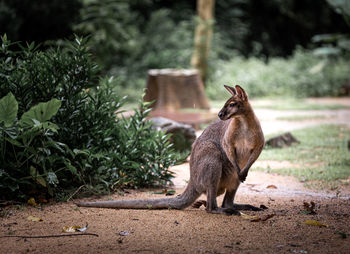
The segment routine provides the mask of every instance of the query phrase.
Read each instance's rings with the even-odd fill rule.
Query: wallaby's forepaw
[[[247,173],[243,172],[244,173],[240,172],[238,176],[239,176],[239,180],[243,183],[246,179],[247,175]]]

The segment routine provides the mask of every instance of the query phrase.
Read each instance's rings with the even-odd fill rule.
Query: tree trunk
[[[198,70],[203,81],[205,83],[208,73],[208,60],[211,41],[213,30],[213,22],[214,24],[213,16],[215,0],[197,0],[197,5],[198,23],[195,30],[194,49],[192,57],[191,62],[192,67]]]
[[[148,71],[148,77],[146,93],[144,97],[144,101],[156,101],[152,106],[154,111],[175,111],[184,108],[209,109],[209,104],[204,92],[204,86],[196,70],[186,70],[164,69],[156,69]]]

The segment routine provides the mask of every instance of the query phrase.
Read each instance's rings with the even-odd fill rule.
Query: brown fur
[[[264,145],[264,137],[259,122],[254,113],[248,101],[248,97],[244,90],[238,86],[235,88],[226,86],[224,87],[233,95],[225,104],[219,113],[220,120],[216,121],[205,129],[202,134],[193,144],[190,162],[190,179],[186,190],[180,195],[174,198],[170,198],[147,200],[119,200],[92,202],[86,202],[76,203],[79,206],[109,208],[142,209],[148,208],[155,209],[173,208],[174,209],[183,209],[194,203],[199,196],[203,193],[207,195],[206,210],[211,213],[218,213],[239,214],[238,210],[260,210],[259,208],[249,205],[244,205],[234,204],[234,198],[240,183],[244,181],[252,164],[253,164],[260,154]],[[221,207],[217,206],[216,197],[225,193],[224,199]]]

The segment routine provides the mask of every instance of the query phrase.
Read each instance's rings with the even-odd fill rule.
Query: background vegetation
[[[315,96],[338,95],[344,92],[341,88],[350,79],[347,73],[350,45],[348,37],[349,29],[346,20],[348,8],[345,1],[326,0],[288,1],[275,0],[264,2],[253,0],[231,0],[229,1],[217,1],[215,8],[214,40],[212,46],[210,65],[211,74],[207,82],[208,94],[211,98],[220,98],[222,91],[222,82],[248,84],[248,91],[251,96],[281,95],[288,96]],[[90,36],[89,45],[91,46],[94,58],[101,67],[102,73],[112,75],[118,80],[118,95],[128,95],[127,100],[135,102],[141,97],[148,69],[157,68],[189,68],[193,45],[193,37],[195,22],[195,1],[169,1],[147,0],[143,1],[101,0],[80,0],[43,2],[39,1],[19,1],[1,0],[0,5],[0,35],[6,32],[11,41],[46,42],[51,39],[60,44],[60,39],[73,38],[73,33]],[[268,89],[262,91],[263,86]],[[303,90],[296,93],[299,88]]]

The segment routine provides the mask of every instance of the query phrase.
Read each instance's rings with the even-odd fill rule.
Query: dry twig
[[[90,233],[78,233],[76,234],[68,234],[50,235],[35,236],[17,235],[6,235],[0,236],[0,238],[34,238],[45,238],[62,237],[79,236],[94,236],[99,237],[99,235],[98,234]]]

